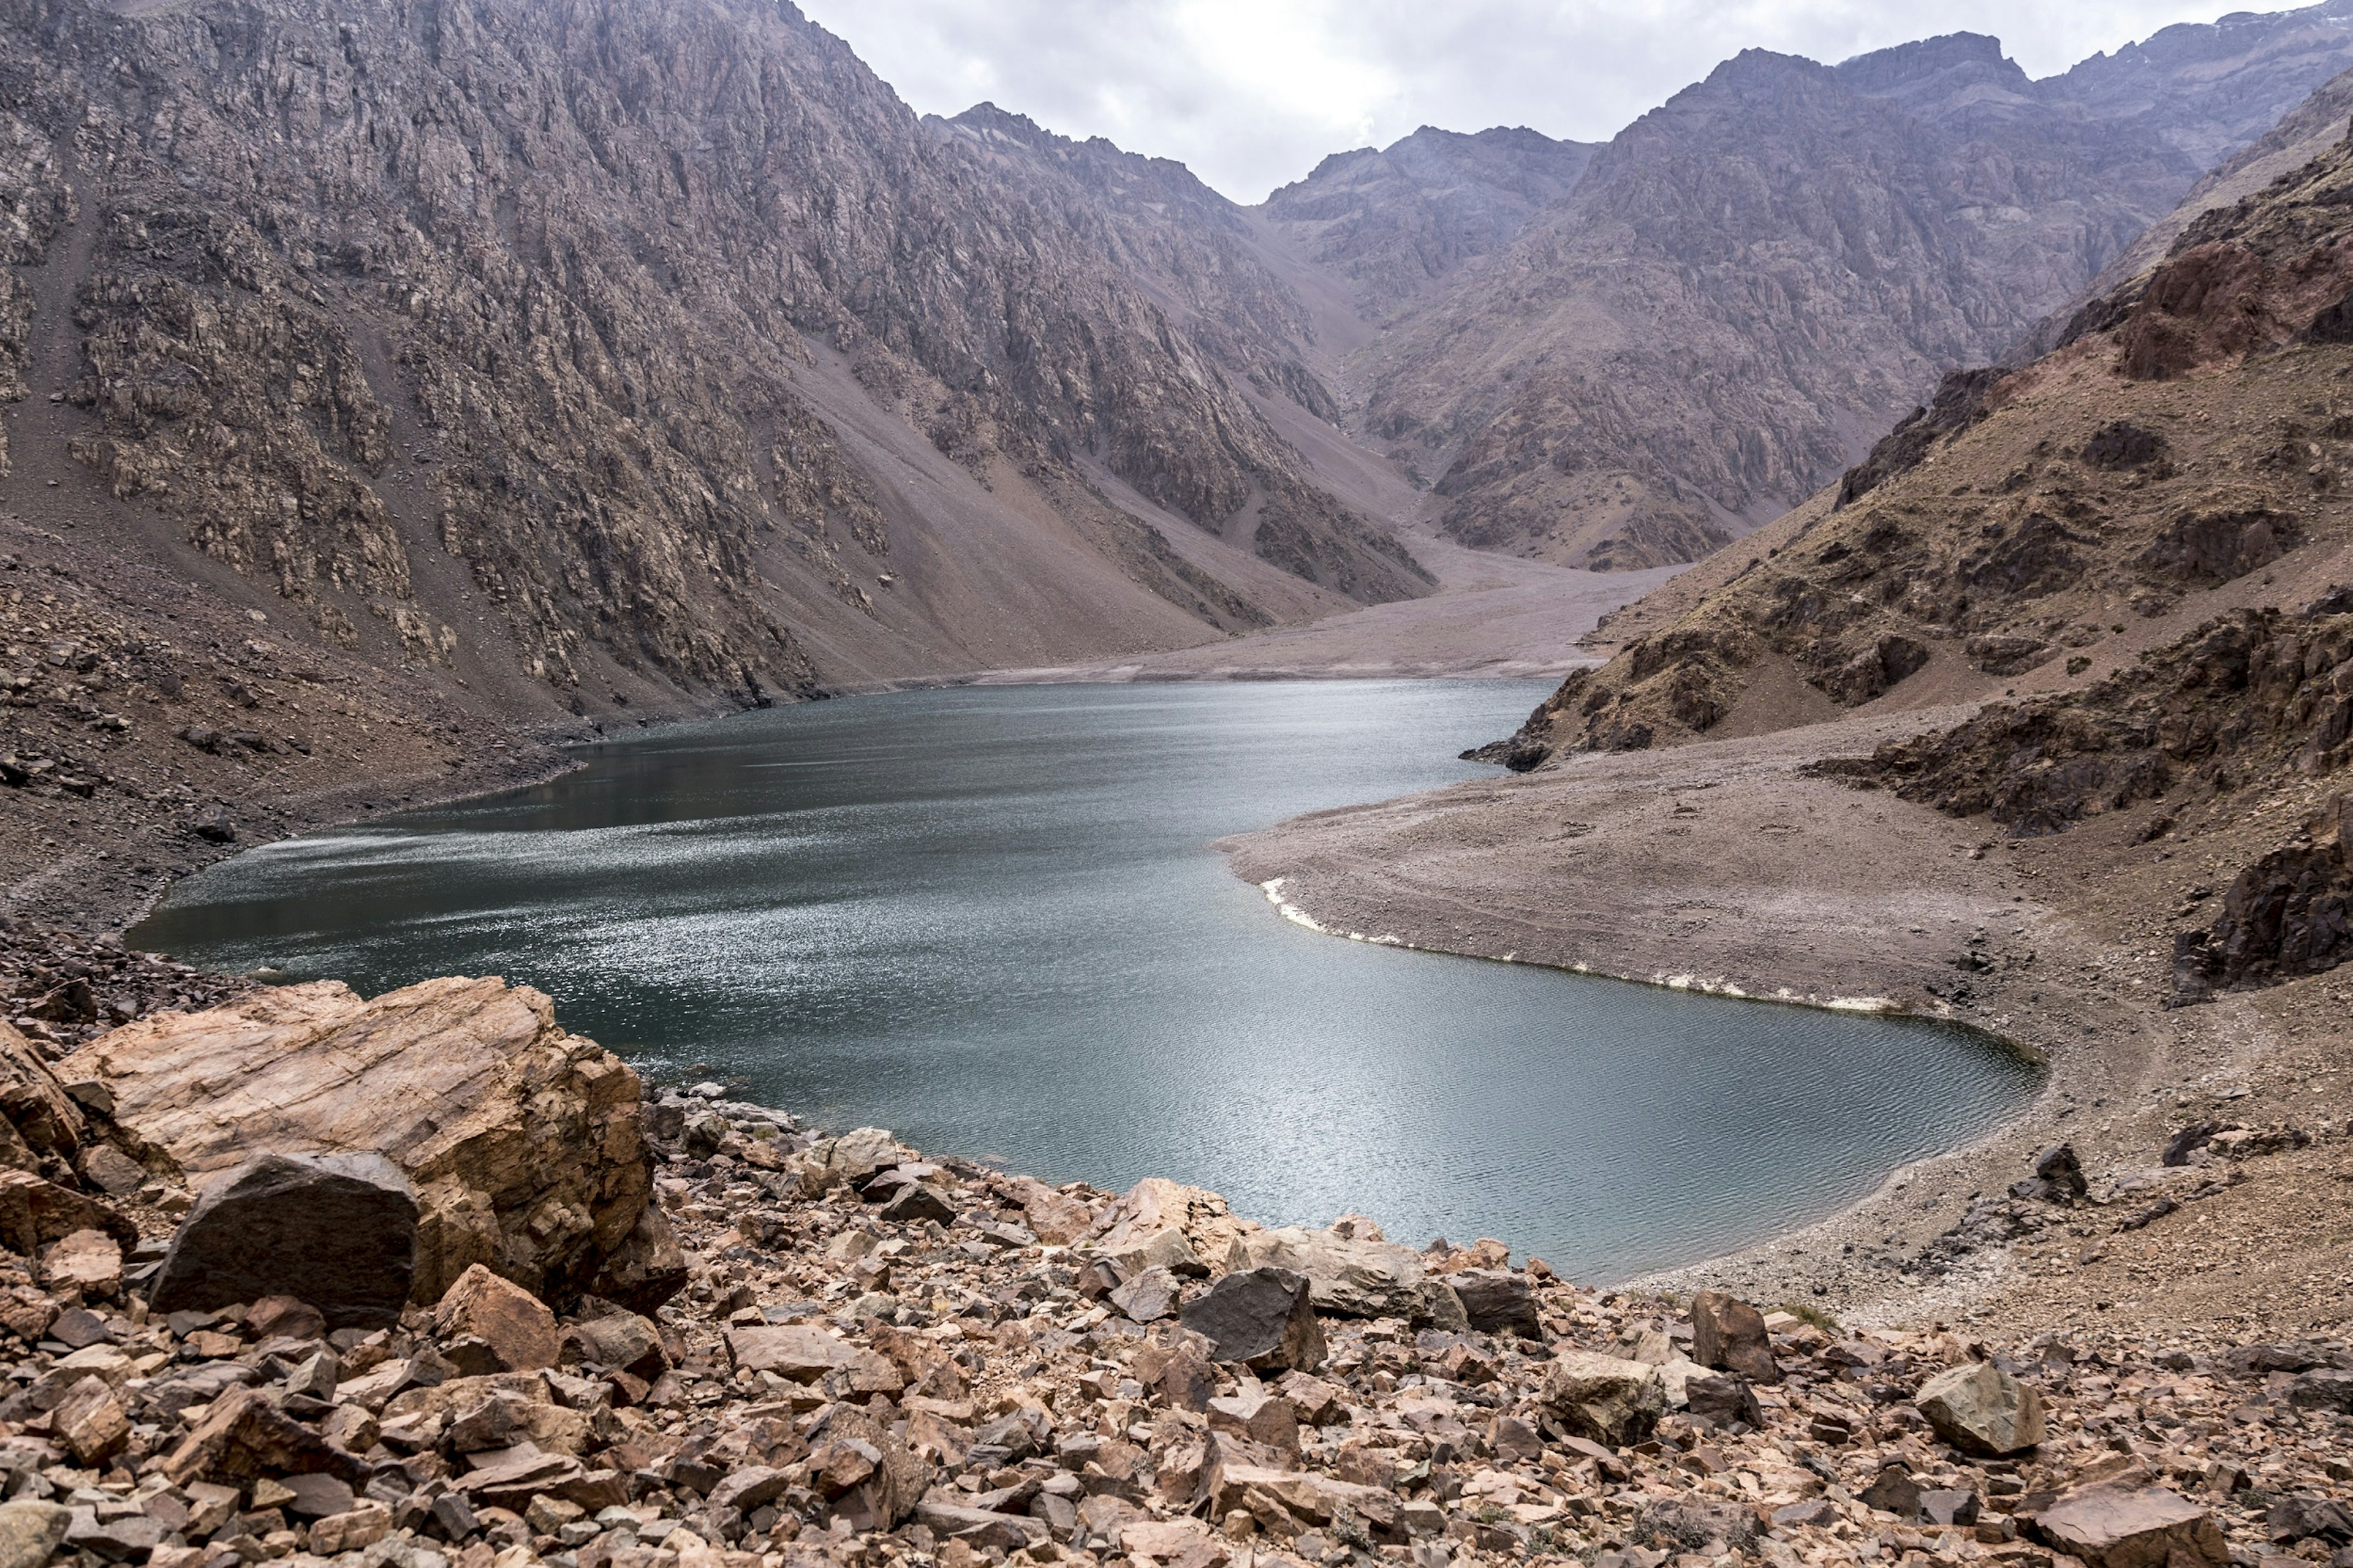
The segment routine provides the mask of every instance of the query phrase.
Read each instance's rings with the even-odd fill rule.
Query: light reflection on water
[[[2032,1093],[2032,1069],[1990,1044],[1932,1025],[1757,1005],[1339,941],[1285,923],[1207,844],[1299,812],[1391,796],[1490,772],[1452,759],[1461,748],[1507,731],[1548,689],[1543,682],[1329,682],[975,689],[839,700],[683,727],[597,747],[585,771],[535,789],[268,846],[185,881],[136,940],[207,966],[343,978],[368,994],[439,973],[501,973],[551,993],[564,1022],[660,1074],[707,1062],[748,1095],[838,1124],[877,1123],[931,1151],[993,1155],[1049,1178],[1118,1185],[1167,1173],[1225,1192],[1239,1214],[1321,1224],[1349,1209],[1374,1215],[1400,1240],[1497,1235],[1581,1278],[1601,1280],[1712,1254],[1837,1205],[1902,1162],[1968,1141]]]

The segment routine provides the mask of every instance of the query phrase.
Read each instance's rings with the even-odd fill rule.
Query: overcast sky
[[[1761,47],[1833,62],[1861,51],[1961,29],[1996,33],[2031,76],[2046,76],[2179,21],[2211,21],[2233,7],[2223,0],[799,0],[807,15],[843,37],[919,111],[953,114],[986,99],[1069,136],[1105,135],[1129,150],[1179,159],[1229,196],[1249,204],[1304,174],[1327,153],[1392,142],[1425,123],[1460,131],[1521,123],[1556,136],[1601,141],[1745,47]]]

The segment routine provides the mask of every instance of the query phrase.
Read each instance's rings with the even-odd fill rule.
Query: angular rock
[[[837,1138],[819,1140],[798,1159],[802,1189],[813,1197],[841,1184],[859,1188],[881,1169],[898,1164],[906,1154],[893,1135],[886,1131],[871,1127],[856,1129]]]
[[[1859,1494],[1860,1500],[1867,1508],[1894,1514],[1902,1521],[1915,1521],[1919,1514],[1923,1491],[1906,1466],[1899,1463],[1884,1466],[1870,1485]]]
[[[1920,1522],[1938,1526],[1970,1526],[1977,1522],[1980,1515],[1980,1501],[1975,1490],[1964,1489],[1937,1489],[1920,1492],[1916,1514]]]
[[[126,1197],[135,1193],[152,1179],[146,1169],[109,1143],[94,1143],[84,1149],[79,1165],[85,1178],[112,1197]]]
[[[737,1371],[765,1372],[799,1383],[814,1383],[836,1369],[845,1373],[849,1387],[860,1395],[880,1393],[899,1394],[905,1386],[905,1375],[886,1356],[833,1338],[823,1331],[796,1324],[733,1330],[724,1336],[731,1363]]]
[[[317,1556],[331,1557],[347,1552],[363,1551],[379,1542],[391,1533],[393,1521],[390,1510],[380,1501],[366,1500],[355,1502],[351,1511],[320,1518],[311,1524],[308,1538],[309,1550]]]
[[[1094,1216],[1087,1205],[1030,1177],[1003,1177],[999,1184],[1022,1208],[1029,1228],[1049,1245],[1068,1245],[1076,1241],[1092,1227]]]
[[[1748,1383],[1737,1374],[1715,1374],[1704,1373],[1687,1378],[1683,1386],[1688,1414],[1726,1428],[1739,1422],[1753,1429],[1764,1426],[1763,1413]]]
[[[903,1184],[895,1195],[888,1201],[881,1211],[882,1218],[895,1224],[917,1224],[931,1221],[944,1225],[954,1221],[958,1214],[954,1205],[934,1188],[921,1182],[913,1182]]]
[[[1180,1288],[1176,1277],[1166,1268],[1150,1268],[1108,1293],[1108,1300],[1134,1321],[1149,1324],[1166,1318],[1176,1309]]]
[[[1109,1261],[1124,1279],[1131,1279],[1157,1267],[1194,1277],[1208,1273],[1207,1259],[1220,1257],[1239,1231],[1218,1195],[1160,1178],[1145,1178],[1109,1207],[1082,1240],[1081,1247]]]
[[[51,1502],[22,1500],[0,1504],[0,1568],[43,1568],[64,1540],[72,1518],[69,1509]]]
[[[794,1483],[791,1472],[765,1466],[751,1466],[733,1471],[707,1496],[712,1508],[733,1508],[747,1514],[776,1500]]]
[[[87,1115],[30,1042],[6,1021],[0,1021],[0,1164],[37,1171],[40,1157],[74,1162],[89,1135]]]
[[[1468,1317],[1460,1297],[1448,1283],[1431,1278],[1422,1255],[1394,1243],[1285,1226],[1242,1236],[1228,1249],[1226,1267],[1236,1270],[1278,1267],[1307,1277],[1317,1310],[1335,1315],[1368,1318],[1398,1317],[1416,1326],[1467,1329]]]
[[[291,1296],[316,1308],[331,1328],[390,1326],[409,1299],[417,1242],[417,1202],[406,1178],[391,1162],[376,1154],[257,1155],[210,1185],[178,1229],[150,1290],[150,1309],[161,1312],[207,1309],[273,1296]]]
[[[1755,1547],[1759,1531],[1756,1512],[1738,1504],[1709,1498],[1686,1496],[1647,1504],[1640,1517],[1641,1530],[1685,1552],[1718,1555],[1726,1551],[1745,1554]]]
[[[1546,1374],[1541,1398],[1546,1413],[1573,1435],[1614,1448],[1642,1441],[1651,1435],[1666,1408],[1666,1394],[1658,1369],[1646,1363],[1569,1349],[1556,1353]]]
[[[1514,1334],[1540,1342],[1545,1336],[1533,1287],[1524,1274],[1500,1270],[1461,1270],[1450,1274],[1446,1280],[1461,1301],[1470,1328],[1480,1332]]]
[[[1296,1370],[1310,1373],[1321,1366],[1326,1355],[1324,1337],[1312,1303],[1309,1281],[1286,1269],[1267,1268],[1227,1274],[1210,1290],[1186,1305],[1179,1317],[1185,1327],[1210,1341],[1212,1357],[1220,1362],[1240,1363],[1258,1371]]]
[[[90,1297],[112,1297],[121,1286],[123,1266],[122,1252],[114,1238],[102,1230],[88,1229],[73,1232],[55,1242],[41,1255],[42,1281],[54,1290],[75,1290]]]
[[[121,1450],[131,1436],[131,1420],[117,1399],[114,1389],[102,1378],[91,1374],[73,1384],[51,1412],[52,1432],[82,1468],[98,1468]]]
[[[23,1256],[34,1257],[46,1246],[76,1232],[100,1229],[124,1246],[137,1241],[137,1228],[132,1223],[108,1205],[21,1170],[0,1170],[0,1245]]]
[[[1145,1385],[1158,1390],[1163,1399],[1174,1408],[1204,1411],[1217,1384],[1209,1358],[1210,1344],[1205,1336],[1188,1330],[1165,1328],[1138,1348],[1131,1366],[1134,1375]]]
[[[2223,1564],[2230,1556],[2221,1531],[2210,1511],[2166,1489],[2095,1485],[2065,1494],[2052,1503],[2021,1518],[2030,1536],[2054,1550],[2070,1553],[2094,1568],[2180,1568],[2183,1562]]]
[[[1208,1485],[1211,1512],[1221,1519],[1237,1509],[1248,1510],[1253,1491],[1264,1494],[1309,1524],[1327,1524],[1343,1512],[1350,1513],[1378,1532],[1391,1533],[1399,1527],[1401,1510],[1396,1495],[1385,1489],[1341,1480],[1315,1473],[1270,1469],[1253,1466],[1219,1463]]]
[[[276,1294],[257,1299],[246,1310],[243,1321],[248,1333],[258,1342],[280,1337],[300,1340],[322,1339],[331,1327],[322,1310],[298,1297],[286,1294]]]
[[[2288,1403],[2299,1409],[2328,1410],[2342,1414],[2353,1414],[2353,1371],[2317,1369],[2297,1374],[2287,1390]]]
[[[639,1079],[615,1056],[560,1028],[545,995],[496,980],[445,977],[364,1000],[335,982],[264,989],[205,1013],[161,1013],[102,1036],[67,1058],[59,1077],[101,1080],[116,1099],[115,1122],[176,1163],[191,1186],[217,1179],[260,1148],[284,1153],[380,1153],[400,1167],[415,1188],[420,1211],[412,1299],[429,1306],[478,1261],[559,1306],[586,1289],[641,1311],[659,1304],[684,1282],[684,1264],[659,1208],[649,1206],[652,1171],[642,1134]]]
[[[321,1471],[288,1476],[281,1484],[293,1495],[282,1505],[290,1515],[307,1520],[323,1519],[350,1511],[355,1505],[355,1496],[351,1483],[339,1477]]]
[[[2275,1544],[2287,1544],[2316,1538],[2337,1547],[2353,1542],[2353,1510],[2336,1501],[2308,1495],[2292,1495],[2275,1500],[2265,1513],[2266,1537]]]
[[[222,1396],[162,1463],[161,1471],[178,1486],[203,1479],[242,1487],[260,1479],[316,1472],[332,1474],[355,1484],[365,1481],[369,1468],[364,1459],[330,1445],[322,1436],[280,1411],[261,1390],[240,1386]]]
[[[1208,1400],[1207,1414],[1211,1431],[1229,1432],[1262,1446],[1297,1455],[1300,1446],[1298,1410],[1288,1398],[1271,1395],[1261,1390]]]
[[[1762,1313],[1754,1306],[1717,1290],[1701,1290],[1692,1300],[1690,1310],[1694,1331],[1693,1359],[1703,1366],[1733,1372],[1753,1383],[1774,1384],[1781,1381],[1782,1373],[1773,1354]]]
[[[520,1372],[555,1366],[562,1343],[554,1312],[532,1294],[492,1272],[486,1265],[470,1266],[435,1308],[435,1331],[442,1338],[476,1337],[487,1345],[496,1364],[493,1371]]]
[[[2029,1200],[2069,1204],[2082,1200],[2088,1194],[2088,1183],[2072,1145],[2063,1142],[2042,1150],[2033,1161],[2033,1175],[2012,1184],[2011,1195]]]
[[[582,1363],[635,1375],[650,1382],[669,1368],[668,1357],[657,1324],[637,1313],[616,1310],[577,1322],[563,1331],[563,1343]]]
[[[1921,1385],[1914,1403],[1940,1437],[1968,1453],[2001,1458],[2025,1451],[2042,1442],[2045,1431],[2042,1400],[2037,1391],[1989,1363],[1974,1363],[1947,1370]]]

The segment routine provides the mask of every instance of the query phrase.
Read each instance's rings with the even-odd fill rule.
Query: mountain
[[[1379,320],[1407,311],[1432,282],[1504,246],[1539,212],[1574,190],[1598,150],[1593,144],[1557,141],[1525,128],[1494,128],[1469,135],[1426,126],[1384,149],[1361,149],[1327,157],[1303,180],[1276,190],[1258,210],[1271,228],[1313,265],[1345,278],[1364,313]]]
[[[2066,343],[2025,367],[1955,373],[1930,406],[1887,436],[1841,483],[1611,622],[1614,657],[1569,679],[1496,756],[1525,770],[1586,752],[1634,750],[1780,730],[1851,712],[1894,713],[2024,693],[2036,721],[1979,719],[1962,750],[1989,778],[1965,787],[1948,742],[1883,771],[2008,825],[2042,832],[2168,792],[2186,766],[2214,761],[2207,786],[2228,793],[2230,733],[2282,737],[2284,756],[2306,746],[2305,772],[2335,768],[2348,712],[2335,663],[2284,652],[2302,631],[2281,615],[2326,602],[2353,563],[2353,417],[2341,389],[2353,339],[2353,139],[2340,133],[2317,157],[2243,199],[2189,221],[2158,265],[2080,312]],[[2249,706],[2250,661],[2286,658],[2292,668],[2276,713]],[[2137,721],[2093,723],[2095,710],[2131,710],[2152,681],[2166,693]]]
[[[2168,29],[2143,44],[2037,83],[2003,57],[1996,39],[1967,34],[1907,45],[1831,66],[1749,50],[1599,149],[1567,196],[1522,219],[1507,243],[1460,263],[1360,354],[1363,432],[1434,481],[1445,531],[1469,545],[1615,568],[1693,560],[1791,507],[1843,468],[1952,365],[1987,362],[2077,292],[2216,162],[2268,131],[2318,84],[2353,64],[2353,3],[2336,0],[2303,11]],[[1404,202],[1389,226],[1401,237],[1422,223],[1419,205]],[[1303,199],[1284,192],[1265,210],[1277,215]]]
[[[929,131],[839,41],[785,7],[743,0],[474,0],[454,5],[58,6],[24,0],[0,10],[0,100],[13,158],[8,384],[75,410],[55,442],[115,500],[169,519],[196,548],[266,584],[336,644],[396,646],[420,665],[516,664],[552,698],[593,710],[623,677],[709,691],[786,691],[885,670],[977,665],[1071,647],[1214,635],[1345,598],[1371,602],[1427,591],[1427,578],[1395,542],[1335,501],[1229,377],[1229,363],[1314,401],[1314,384],[1271,350],[1211,354],[1110,244],[1093,194],[1074,179],[1007,175],[981,147]],[[1169,542],[1170,521],[1217,531],[1247,513],[1258,557],[1326,596],[1271,585],[1250,554]],[[1006,594],[1031,602],[1026,635],[986,635]],[[1018,584],[969,580],[1010,554]]]

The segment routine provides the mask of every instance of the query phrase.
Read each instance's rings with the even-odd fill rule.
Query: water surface
[[[551,993],[564,1022],[665,1077],[702,1063],[745,1094],[835,1125],[881,1124],[924,1150],[992,1156],[1054,1181],[1084,1178],[1113,1188],[1161,1173],[1214,1187],[1252,1217],[1320,1224],[1355,1209],[1409,1242],[1495,1235],[1584,1279],[1606,1279],[1716,1253],[1851,1200],[1897,1163],[1968,1141],[2031,1094],[2031,1069],[1977,1037],[1931,1025],[1711,998],[1548,971],[1352,943],[1290,925],[1207,844],[1302,811],[1376,800],[1488,773],[1454,754],[1514,727],[1550,682],[1303,682],[1166,686],[985,688],[834,700],[672,729],[595,747],[585,770],[543,786],[266,846],[184,881],[136,940],[207,966],[343,978],[366,994],[442,973],[500,973]]]

